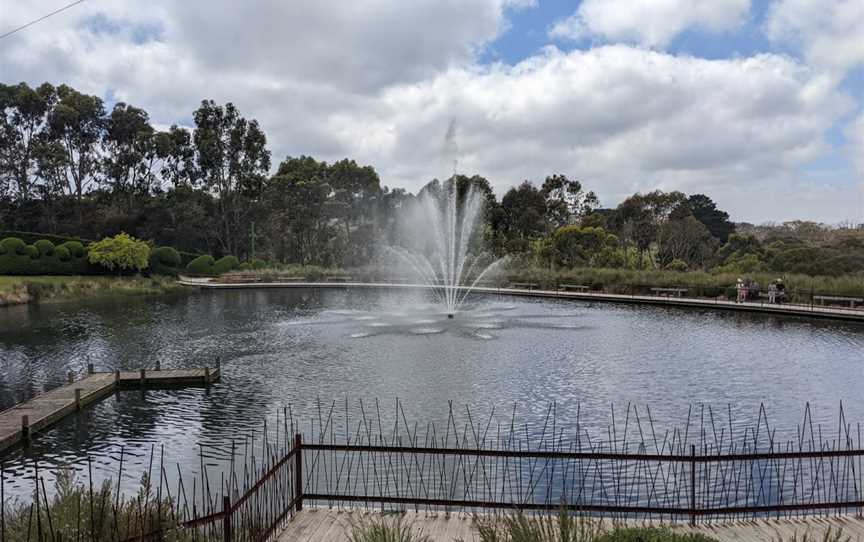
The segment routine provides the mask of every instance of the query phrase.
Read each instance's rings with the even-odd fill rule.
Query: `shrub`
[[[671,271],[678,272],[682,272],[687,271],[689,266],[685,261],[678,259],[673,259],[666,267],[666,269]]]
[[[213,268],[215,261],[213,257],[209,255],[202,255],[192,260],[186,267],[189,272],[202,275],[213,274]]]
[[[25,247],[28,246],[21,239],[13,237],[6,238],[0,241],[0,254],[9,255],[25,255],[26,251]]]
[[[75,258],[81,258],[85,256],[87,252],[84,246],[81,242],[77,241],[68,241],[59,246],[61,247],[65,247],[71,256]]]
[[[43,239],[35,242],[33,245],[38,251],[40,255],[45,256],[49,256],[53,255],[55,250],[55,245],[49,240]]]
[[[39,258],[40,252],[35,246],[31,245],[25,245],[24,250],[25,248],[25,253],[31,260],[35,260]]]
[[[179,273],[182,261],[181,256],[177,250],[172,247],[159,247],[151,251],[149,261],[149,270],[151,274],[176,275]]]
[[[348,538],[349,542],[431,542],[432,538],[423,534],[404,521],[402,515],[393,520],[383,517],[376,519],[367,519],[351,523],[351,529]]]
[[[58,259],[63,262],[67,262],[71,260],[72,256],[69,250],[66,245],[61,245],[55,249],[55,254]]]
[[[237,268],[240,264],[238,259],[234,256],[229,255],[219,259],[213,266],[212,274],[223,274],[231,271]]]
[[[181,257],[178,251],[172,247],[163,246],[155,249],[151,252],[150,261],[153,262],[157,262],[166,265],[176,267],[181,264]]]
[[[136,239],[123,232],[113,237],[107,237],[102,240],[92,244],[89,251],[88,258],[91,263],[100,265],[110,270],[131,270],[140,271],[148,267],[150,248],[145,242]]]

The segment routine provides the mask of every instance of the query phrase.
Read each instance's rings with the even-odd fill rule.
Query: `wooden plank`
[[[22,416],[28,416],[30,434],[43,430],[65,417],[114,393],[119,388],[142,386],[140,371],[134,372],[119,372],[119,381],[115,373],[90,373],[80,380],[69,383],[45,392],[23,403],[18,404],[0,413],[0,452],[20,442],[25,438],[22,428]],[[146,371],[143,385],[147,388],[166,386],[205,386],[219,379],[219,367],[208,370],[202,369],[182,369],[159,371]],[[75,389],[81,389],[80,404],[76,404]]]

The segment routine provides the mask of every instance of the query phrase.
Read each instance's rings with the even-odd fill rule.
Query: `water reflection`
[[[222,359],[223,381],[209,389],[124,391],[66,420],[38,437],[29,449],[13,449],[3,458],[14,491],[25,492],[34,456],[47,465],[72,465],[84,470],[88,455],[101,477],[115,476],[121,447],[127,464],[126,483],[135,484],[153,454],[193,475],[200,470],[201,459],[215,469],[220,468],[233,442],[260,438],[265,418],[271,432],[282,426],[288,406],[305,432],[319,413],[315,399],[388,404],[402,397],[407,418],[420,424],[446,420],[449,399],[488,412],[494,406],[504,413],[515,404],[528,430],[541,425],[548,404],[555,402],[561,431],[574,432],[577,409],[584,427],[603,435],[608,431],[610,403],[650,405],[658,428],[680,427],[691,405],[735,406],[736,419],[752,423],[761,402],[768,404],[773,426],[794,434],[806,401],[814,403],[814,420],[835,427],[838,401],[845,400],[850,421],[863,420],[859,389],[864,382],[861,366],[864,337],[861,326],[757,315],[549,300],[528,300],[477,296],[452,320],[420,294],[332,290],[261,290],[216,292],[177,297],[19,307],[0,309],[0,410],[64,382],[68,371],[84,372],[91,362],[101,371],[155,366],[158,359],[163,368],[213,365],[217,356]],[[393,423],[392,409],[382,408],[383,424]]]

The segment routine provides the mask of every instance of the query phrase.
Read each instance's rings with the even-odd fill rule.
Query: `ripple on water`
[[[411,333],[415,335],[426,335],[439,334],[444,332],[444,328],[422,327],[416,328],[410,330]]]

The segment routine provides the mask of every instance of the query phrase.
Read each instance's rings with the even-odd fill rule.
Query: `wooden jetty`
[[[220,376],[219,368],[204,368],[161,370],[117,371],[109,373],[94,371],[90,364],[86,377],[76,381],[70,372],[67,384],[43,393],[23,403],[19,404],[0,413],[0,453],[12,446],[31,437],[34,433],[45,429],[68,415],[110,395],[119,389],[147,389],[182,386],[186,387],[199,386],[206,386],[218,380]]]

